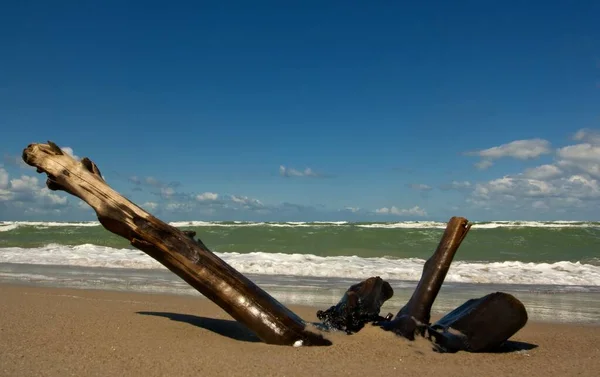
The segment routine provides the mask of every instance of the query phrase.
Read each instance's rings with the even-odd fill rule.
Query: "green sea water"
[[[247,253],[252,252],[298,254],[309,254],[326,257],[335,256],[383,257],[392,259],[399,258],[428,258],[435,249],[443,232],[444,224],[434,223],[417,224],[353,223],[344,224],[282,223],[259,224],[245,223],[203,223],[200,227],[190,223],[175,223],[182,229],[194,230],[211,250],[223,253]],[[497,261],[548,262],[569,261],[600,265],[600,223],[489,223],[475,224],[460,248],[454,260],[475,261]],[[36,225],[1,223],[0,248],[12,247],[29,248],[41,247],[49,244],[72,245],[90,244],[115,248],[129,248],[127,241],[110,233],[100,226],[56,226]]]

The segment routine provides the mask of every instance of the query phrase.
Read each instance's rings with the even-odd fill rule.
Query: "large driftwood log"
[[[455,352],[460,351],[477,352],[492,351],[506,341],[527,323],[528,316],[524,305],[512,295],[501,292],[494,292],[478,299],[471,299],[449,313],[427,329],[427,337],[434,342],[438,351],[443,352]]]
[[[422,335],[430,320],[432,306],[442,285],[455,254],[463,240],[466,236],[471,226],[464,217],[452,217],[448,223],[446,229],[434,254],[426,261],[421,278],[414,292],[409,301],[398,313],[392,321],[381,323],[384,329],[392,331],[409,339],[413,340],[417,332]]]
[[[320,335],[307,329],[306,324],[302,319],[211,252],[202,242],[193,240],[193,235],[168,225],[142,209],[121,195],[106,184],[97,167],[89,158],[83,158],[79,163],[63,152],[56,144],[50,142],[46,144],[32,144],[23,150],[23,160],[28,164],[37,168],[37,173],[47,173],[47,187],[52,190],[63,190],[83,200],[94,209],[101,224],[108,230],[129,240],[133,246],[143,251],[169,269],[222,308],[234,318],[245,325],[266,343],[284,345],[328,345],[332,343]]]
[[[348,334],[351,334],[360,331],[366,323],[383,321],[391,318],[391,314],[386,318],[380,316],[380,311],[382,304],[393,296],[393,290],[389,283],[377,276],[366,279],[366,280],[351,286],[344,295],[338,304],[324,311],[318,310],[317,317],[322,321],[326,328],[331,328],[344,331]]]

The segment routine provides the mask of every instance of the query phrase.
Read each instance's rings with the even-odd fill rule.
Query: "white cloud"
[[[534,159],[542,155],[551,153],[551,146],[549,141],[543,139],[535,138],[536,139],[516,140],[508,143],[482,150],[465,153],[468,155],[483,157],[481,161],[474,165],[479,169],[484,170],[493,165],[493,160],[510,157],[511,158],[522,160]]]
[[[524,160],[536,158],[544,154],[549,154],[551,151],[550,144],[547,140],[536,138],[537,139],[519,140],[513,141],[509,143],[475,152],[474,154],[487,159],[497,159],[507,157]]]
[[[246,196],[242,196],[231,195],[230,200],[234,203],[241,205],[245,208],[247,209],[252,207],[253,208],[263,207],[264,205],[260,200],[252,198],[250,198]]]
[[[160,190],[160,195],[164,198],[170,198],[175,194],[175,190],[171,187],[161,187]]]
[[[141,207],[149,211],[153,211],[158,208],[158,203],[154,202],[145,202]]]
[[[387,215],[410,216],[418,216],[423,217],[427,216],[427,212],[423,209],[418,206],[413,207],[408,209],[400,209],[394,206],[390,207],[385,207],[375,210],[375,213],[380,214]]]
[[[39,199],[44,203],[46,207],[57,207],[66,206],[68,202],[67,197],[59,195],[53,192],[51,192],[45,189],[41,189],[44,190],[39,193],[38,194]]]
[[[564,147],[557,150],[557,157],[567,160],[571,160],[593,162],[600,162],[600,145],[595,145],[588,143],[583,143]]]
[[[214,201],[218,199],[219,195],[216,193],[209,192],[205,192],[197,195],[196,198],[197,201]]]
[[[4,189],[0,189],[0,202],[7,202],[11,200],[12,200],[13,197],[11,192],[8,190]]]
[[[34,176],[27,176],[23,175],[21,178],[11,179],[10,182],[11,191],[19,193],[30,192],[34,192],[38,190],[38,178]]]
[[[468,181],[452,181],[451,183],[442,185],[440,188],[445,191],[450,190],[455,190],[459,191],[468,190],[472,188],[474,186]]]
[[[577,141],[582,141],[593,144],[600,144],[600,132],[593,130],[584,128],[579,130],[573,135],[573,139]]]
[[[600,178],[600,132],[587,129],[583,129],[576,132],[572,139],[579,141],[584,141],[584,143],[570,145],[557,149],[556,153],[558,160],[557,165],[566,170],[575,174],[582,173],[588,174],[596,178]]]
[[[74,158],[74,159],[79,161],[80,160],[79,156],[75,155],[73,149],[70,147],[61,147],[61,150],[65,153],[69,155]]]
[[[360,208],[356,207],[345,207],[344,210],[347,211],[354,213],[356,213],[360,211]]]
[[[50,209],[57,209],[68,205],[68,200],[66,196],[49,190],[45,187],[40,185],[38,177],[23,175],[19,178],[10,179],[9,175],[6,170],[0,167],[0,201],[11,204],[17,207],[22,207],[26,210],[25,206],[30,206],[31,211],[36,208],[36,213],[40,213]]]
[[[80,200],[79,200],[77,204],[78,209],[83,210],[92,210],[92,207],[85,202],[86,201]]]
[[[585,209],[600,208],[600,133],[593,130],[583,129],[578,131],[573,135],[573,139],[582,143],[566,146],[556,149],[556,161],[551,164],[546,164],[527,169],[519,174],[506,176],[477,184],[468,202],[483,208],[515,208],[532,211],[553,211],[557,213],[578,208]],[[530,154],[521,154],[522,159],[538,155],[545,150],[546,144],[537,139],[533,139],[538,141],[537,149],[533,147],[535,143],[529,146],[533,149]]]
[[[480,170],[485,170],[492,166],[493,164],[494,163],[490,160],[482,160],[474,164],[475,167]]]
[[[424,184],[409,184],[408,187],[414,190],[419,191],[428,191],[432,190],[432,187],[428,185]]]
[[[527,178],[538,180],[545,180],[555,178],[561,176],[563,173],[561,169],[554,165],[548,164],[543,165],[533,168],[528,169],[522,174]]]
[[[489,181],[489,182],[481,184],[477,184],[474,191],[475,196],[488,199],[493,197],[502,196],[513,199],[518,196],[527,197],[536,197],[551,196],[556,194],[556,190],[554,186],[546,181],[531,179],[505,176],[505,177]]]
[[[170,212],[188,212],[192,210],[192,206],[188,203],[172,202],[174,203],[167,203],[165,207],[166,210]]]
[[[310,168],[306,168],[302,171],[297,170],[292,168],[288,168],[282,165],[279,168],[279,172],[281,176],[288,177],[319,177],[320,175],[315,172]]]
[[[600,178],[600,163],[596,163],[583,161],[577,161],[561,160],[556,163],[564,170],[569,171],[573,173],[584,173],[596,178]]]
[[[476,185],[473,195],[469,201],[477,206],[488,208],[496,206],[502,207],[508,205],[513,208],[522,207],[529,204],[535,209],[556,209],[560,207],[572,207],[576,206],[583,207],[600,206],[600,184],[598,180],[586,175],[573,175],[543,179],[536,179],[528,178],[523,174],[515,176],[507,176]]]

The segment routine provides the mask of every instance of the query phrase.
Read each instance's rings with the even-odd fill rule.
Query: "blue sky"
[[[5,5],[0,15],[0,153],[0,220],[93,220],[93,214],[75,198],[43,190],[44,177],[19,163],[20,152],[28,143],[50,140],[96,162],[111,186],[165,220],[347,220],[364,221],[445,220],[455,214],[475,220],[508,219],[598,219],[600,180],[600,4],[596,1],[561,2],[489,1],[372,2],[242,2],[135,2],[23,1]]]

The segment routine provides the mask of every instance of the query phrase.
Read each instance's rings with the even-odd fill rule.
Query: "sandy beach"
[[[373,327],[367,327],[356,335],[326,334],[335,343],[329,347],[287,347],[266,345],[209,300],[194,297],[72,289],[45,288],[13,285],[0,285],[0,375],[5,376],[295,376],[397,376],[401,375],[438,376],[597,376],[600,369],[600,325],[530,323],[510,340],[518,342],[518,351],[489,354],[440,354],[433,352],[427,341],[409,342]],[[293,310],[307,320],[316,320],[315,308],[292,306]]]

